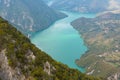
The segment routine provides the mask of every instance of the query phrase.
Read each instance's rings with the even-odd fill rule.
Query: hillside
[[[17,28],[25,34],[27,34],[34,33],[34,32],[43,30],[47,28],[57,20],[63,18],[67,16],[65,15],[64,14],[54,10],[50,8],[41,0],[35,0],[37,1],[31,0],[18,0],[20,1],[16,0],[0,0],[0,16],[1,16],[7,20],[11,23]]]
[[[58,0],[44,0],[49,6],[55,9],[65,10],[69,11],[67,10],[72,11],[74,11],[86,13],[96,13],[108,10],[111,10],[120,9],[120,0],[62,0],[64,1]]]
[[[120,35],[120,13],[107,12],[107,13],[102,14],[98,16],[95,18],[80,18],[76,20],[71,23],[75,29],[79,31],[79,32],[82,36],[84,38],[85,42],[88,47],[88,50],[80,59],[76,60],[77,65],[81,66],[86,68],[87,71],[86,72],[87,74],[96,76],[108,78],[106,79],[111,80],[119,80],[120,78]]]
[[[65,65],[55,61],[48,55],[44,52],[38,49],[35,45],[31,44],[30,40],[27,38],[16,29],[7,21],[0,18],[0,76],[1,80],[101,80],[90,76],[88,76],[82,73],[77,70],[68,68],[69,67]]]

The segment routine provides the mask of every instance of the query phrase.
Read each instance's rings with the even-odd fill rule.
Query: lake
[[[32,43],[34,44],[43,51],[50,55],[52,58],[58,61],[68,65],[69,67],[77,69],[83,72],[84,72],[84,68],[80,67],[79,67],[75,64],[75,60],[80,58],[82,54],[84,54],[87,49],[87,48],[84,44],[84,42],[80,35],[79,34],[70,24],[72,21],[80,17],[83,17],[92,18],[96,15],[94,14],[85,14],[73,12],[61,11],[67,15],[69,16],[65,18],[57,21],[47,29],[41,32],[38,32],[36,33],[30,38]]]

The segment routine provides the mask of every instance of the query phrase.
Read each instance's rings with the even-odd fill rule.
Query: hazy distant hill
[[[73,27],[77,30],[78,30],[80,34],[81,34],[84,39],[86,44],[88,47],[88,51],[79,59],[75,62],[80,66],[84,67],[88,70],[87,71],[86,73],[90,75],[99,76],[107,78],[109,80],[119,80],[120,78],[120,35],[120,11],[115,11],[111,12],[108,12],[101,14],[95,18],[80,18],[72,22]]]
[[[92,12],[93,13],[100,12],[108,10],[118,9],[119,8],[120,10],[120,0],[43,0],[51,7],[57,9],[67,10],[72,11],[86,12],[90,12],[88,13]]]
[[[54,22],[59,19],[65,17],[65,15],[50,8],[41,0],[34,0],[36,1],[32,0],[0,0],[0,16],[1,16],[8,20],[9,21],[22,31],[22,32],[27,33],[43,30],[47,28],[49,26]]]

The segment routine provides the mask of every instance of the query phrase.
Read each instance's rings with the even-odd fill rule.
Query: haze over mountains
[[[0,0],[0,16],[1,16],[9,21],[13,24],[24,33],[26,34],[30,33],[29,34],[36,31],[40,31],[45,29],[49,27],[51,24],[57,20],[65,17],[65,15],[48,7],[42,0],[35,0],[37,1],[31,0]]]
[[[49,6],[55,9],[66,10],[73,11],[77,11],[85,13],[91,13],[89,12],[93,13],[96,13],[108,10],[111,10],[120,9],[120,0],[62,0],[64,1],[58,0],[44,0]]]

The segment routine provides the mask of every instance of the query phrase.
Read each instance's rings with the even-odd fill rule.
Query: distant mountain
[[[106,78],[106,80],[119,80],[120,78],[120,35],[120,11],[110,11],[112,12],[107,12],[99,15],[95,18],[80,18],[76,20],[71,23],[75,29],[79,31],[79,32],[82,36],[84,38],[85,42],[88,47],[88,50],[80,59],[76,60],[77,65],[81,66],[86,68],[87,72],[86,73],[90,75],[98,76]]]
[[[32,32],[39,31],[43,30],[47,28],[54,22],[59,19],[64,18],[66,15],[63,14],[50,8],[41,0],[34,0],[36,1],[32,0],[0,0],[0,16],[1,16],[9,21],[13,24],[24,33],[27,34]]]
[[[17,29],[13,28],[13,26],[7,21],[3,20],[0,16],[0,80],[101,80],[84,74],[80,72],[77,70],[68,68],[67,66],[58,62],[57,62],[54,60],[48,55],[44,52],[35,47],[36,46],[32,44],[29,39],[22,34]]]
[[[111,10],[120,9],[120,0],[43,0],[51,7],[57,9],[66,10],[73,11],[77,11],[85,13],[96,13],[108,10]]]

